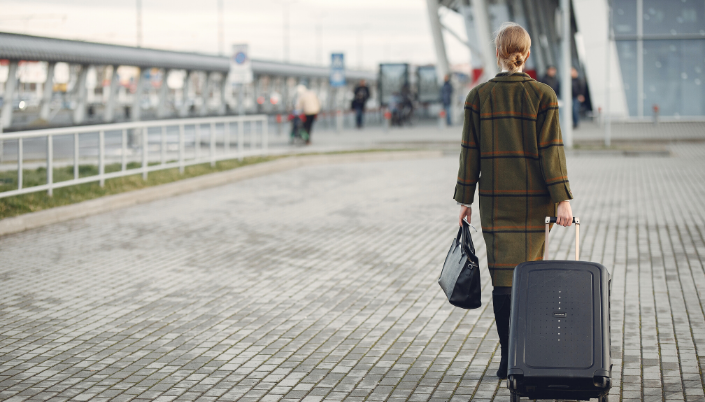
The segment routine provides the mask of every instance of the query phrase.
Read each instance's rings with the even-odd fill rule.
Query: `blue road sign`
[[[330,79],[330,85],[333,87],[341,87],[346,85],[344,58],[344,53],[331,53]]]

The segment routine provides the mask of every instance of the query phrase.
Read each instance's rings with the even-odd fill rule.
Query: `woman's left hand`
[[[467,221],[470,225],[471,221],[472,208],[467,206],[461,205],[460,209],[459,224],[462,227],[463,218],[467,218]]]

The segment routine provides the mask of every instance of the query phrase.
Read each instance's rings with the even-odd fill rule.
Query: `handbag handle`
[[[548,260],[549,236],[549,224],[557,222],[557,217],[550,217],[548,215],[545,219],[545,236],[544,255],[543,260]],[[573,222],[575,226],[576,241],[575,250],[576,261],[579,260],[579,249],[580,245],[579,240],[579,233],[580,221],[578,217],[573,217]]]
[[[460,227],[458,232],[457,239],[462,245],[467,247],[468,251],[474,254],[475,252],[474,246],[470,232],[470,227],[472,227],[465,218],[462,222],[462,227]],[[464,242],[463,240],[464,237]]]

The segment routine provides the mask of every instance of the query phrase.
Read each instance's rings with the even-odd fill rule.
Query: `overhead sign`
[[[230,62],[230,79],[232,84],[244,84],[251,83],[253,80],[251,61],[249,57],[249,46],[246,44],[237,44],[233,46],[233,50]]]
[[[330,85],[333,87],[341,87],[346,85],[344,58],[344,53],[331,53],[330,79]]]

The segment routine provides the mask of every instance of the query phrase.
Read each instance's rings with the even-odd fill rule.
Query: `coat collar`
[[[507,72],[503,72],[498,74],[493,78],[489,81],[496,82],[521,82],[533,80],[527,73],[522,72],[518,72],[511,75]]]

